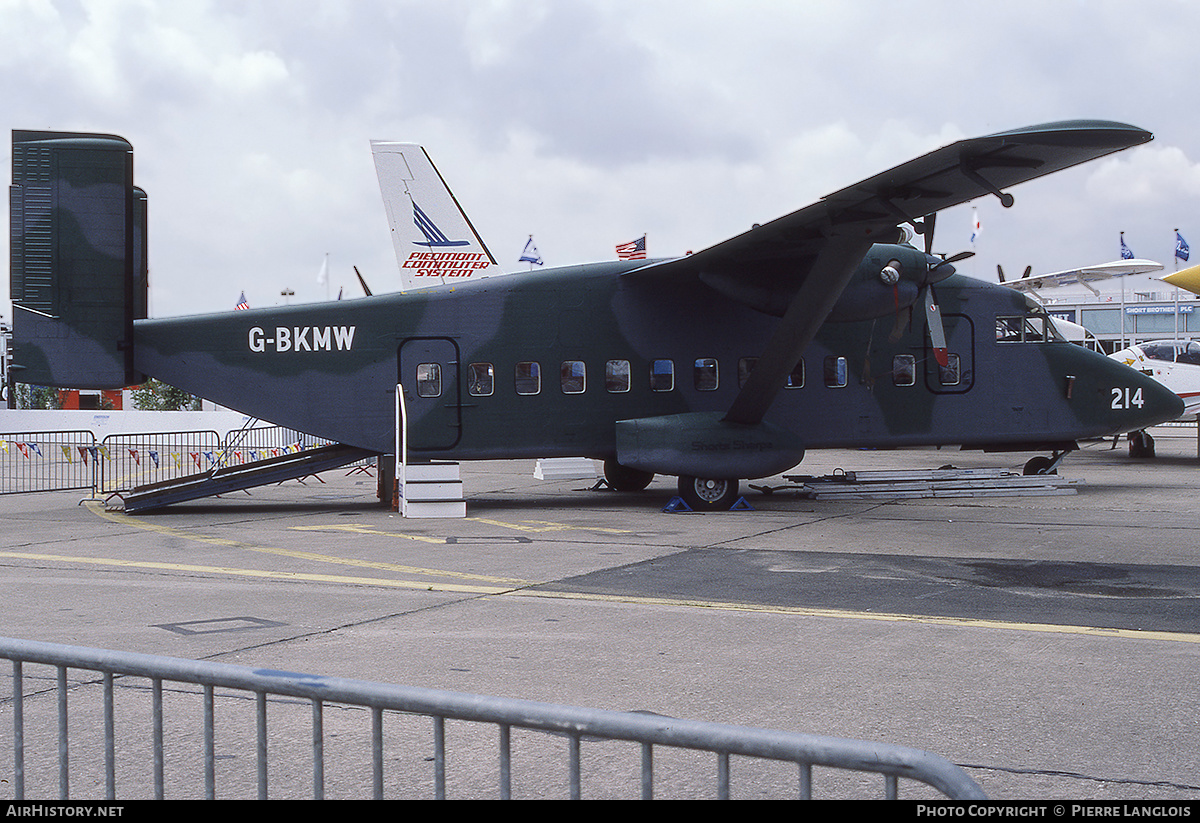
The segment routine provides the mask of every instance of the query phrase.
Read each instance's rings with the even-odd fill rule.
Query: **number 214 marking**
[[[1118,387],[1111,388],[1112,397],[1111,408],[1115,410],[1128,409],[1134,407],[1141,409],[1144,404],[1141,387],[1133,390],[1127,387],[1122,388]]]

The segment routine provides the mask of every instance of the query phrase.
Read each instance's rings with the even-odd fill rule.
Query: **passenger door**
[[[449,338],[430,337],[426,338],[408,338],[401,343],[398,353],[398,380],[404,393],[408,430],[408,447],[410,451],[431,451],[452,449],[458,444],[462,433],[462,412],[460,388],[459,350],[456,342]]]

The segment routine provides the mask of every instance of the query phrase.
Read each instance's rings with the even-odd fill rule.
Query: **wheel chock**
[[[755,510],[746,500],[744,496],[739,496],[738,500],[731,506],[730,511],[753,511]]]
[[[680,497],[677,496],[672,498],[662,510],[664,513],[691,512],[694,510]]]

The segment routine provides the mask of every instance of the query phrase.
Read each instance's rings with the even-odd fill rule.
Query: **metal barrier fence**
[[[243,428],[220,437],[216,431],[165,432],[109,435],[104,438],[100,447],[104,460],[100,464],[99,491],[106,494],[211,471],[231,465],[239,465],[327,444],[327,440],[277,426]]]
[[[215,431],[205,430],[108,435],[98,442],[91,431],[51,431],[0,433],[0,494],[87,489],[108,494],[148,484],[211,471],[221,466],[240,464],[327,444],[327,440],[277,426],[264,426],[229,432],[223,437]]]
[[[585,771],[611,782],[618,770],[614,753],[602,750],[595,758],[600,770],[585,763],[581,745],[587,740],[589,758],[604,741],[636,743],[623,765],[644,799],[653,798],[661,780],[659,758],[664,750],[706,753],[715,760],[715,787],[688,789],[726,799],[733,795],[733,756],[747,759],[795,764],[791,791],[800,798],[812,797],[814,766],[881,775],[884,797],[896,799],[900,778],[920,782],[953,799],[984,799],[983,791],[961,769],[936,755],[906,747],[671,718],[653,714],[614,712],[205,662],[0,638],[0,658],[12,660],[12,696],[4,699],[13,716],[13,800],[26,799],[29,759],[38,758],[38,774],[56,774],[60,799],[69,799],[73,774],[79,758],[71,758],[71,744],[91,734],[93,760],[103,759],[103,775],[96,768],[87,783],[110,800],[118,798],[118,771],[127,796],[126,783],[150,783],[137,769],[149,764],[155,799],[186,790],[183,779],[200,771],[185,764],[168,775],[167,763],[181,757],[179,747],[202,748],[205,799],[216,799],[218,766],[238,760],[237,744],[254,749],[256,797],[268,798],[269,751],[282,758],[292,757],[289,774],[311,768],[313,798],[325,798],[327,753],[350,746],[352,764],[346,771],[370,784],[371,797],[408,796],[421,790],[445,800],[451,773],[447,742],[448,720],[495,728],[495,737],[470,748],[463,771],[475,776],[494,769],[496,782],[466,783],[475,794],[511,799],[513,778],[561,763],[548,791],[543,777],[540,793],[565,789],[572,799],[582,798]],[[149,679],[150,715],[123,700],[136,690],[126,678]],[[122,695],[121,713],[147,720],[139,739],[117,726],[117,691]],[[68,694],[76,705],[99,685],[99,712],[88,703],[81,721],[68,712]],[[356,731],[362,738],[363,712],[369,713],[369,758],[346,742]],[[306,765],[299,761],[301,726],[311,724],[311,754]],[[267,718],[269,697],[274,712],[287,740],[271,741]],[[167,730],[166,694],[185,718]],[[32,677],[25,664],[54,666],[54,676]],[[222,707],[222,757],[218,758],[216,713]],[[99,678],[69,678],[72,668],[101,673]],[[200,693],[175,687],[164,689],[164,683],[193,684]],[[225,719],[240,712],[246,725],[239,737],[237,721]],[[398,763],[396,774],[384,776],[384,763]],[[295,713],[306,708],[312,719],[300,723]],[[37,713],[41,722],[27,723],[26,713]],[[40,685],[32,694],[25,691],[28,680]],[[326,731],[332,717],[338,730]],[[690,763],[693,774],[703,765]]]
[[[99,456],[95,439],[91,431],[44,431],[0,434],[0,494],[93,488]]]

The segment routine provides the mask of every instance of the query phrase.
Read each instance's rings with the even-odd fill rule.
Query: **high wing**
[[[728,423],[753,425],[761,422],[785,380],[833,308],[873,243],[898,242],[900,224],[908,223],[929,242],[935,213],[986,194],[996,195],[1006,208],[1014,203],[1006,188],[1152,140],[1152,133],[1130,125],[1105,121],[1064,121],[1028,127],[956,142],[834,193],[809,206],[686,257],[642,267],[625,276],[696,277],[724,295],[783,318],[723,421]],[[954,271],[932,264],[914,275],[922,289]]]
[[[1017,280],[1005,281],[1001,274],[1001,284],[1022,292],[1035,292],[1043,288],[1072,285],[1083,285],[1095,294],[1100,293],[1089,284],[1115,277],[1134,275],[1158,271],[1164,267],[1160,264],[1147,259],[1127,259],[1064,271],[1032,276],[1025,276]]]

